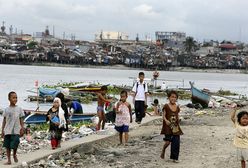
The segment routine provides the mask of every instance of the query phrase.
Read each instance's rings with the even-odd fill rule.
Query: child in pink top
[[[125,142],[126,144],[128,140],[129,124],[132,123],[132,115],[131,106],[126,100],[128,96],[126,91],[122,91],[120,95],[120,100],[117,104],[116,111],[116,119],[115,128],[119,133],[120,144],[124,143],[123,142],[123,133],[125,138]]]

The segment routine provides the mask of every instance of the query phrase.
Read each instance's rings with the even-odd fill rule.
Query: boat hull
[[[85,88],[70,88],[69,87],[70,91],[75,91],[88,92],[99,92],[101,89],[101,87],[91,88],[83,87]]]
[[[46,120],[46,113],[37,112],[33,112],[35,113],[32,113],[25,118],[24,121],[25,124],[40,124],[48,122]],[[91,118],[96,115],[94,114],[75,114],[70,117],[70,122],[72,123],[84,121],[88,121],[91,122]]]
[[[198,89],[194,87],[192,83],[191,84],[191,91],[192,95],[191,100],[192,98],[192,103],[195,104],[200,103],[204,108],[208,107],[209,102],[210,98],[210,96],[206,93],[205,93]]]
[[[72,91],[88,92],[97,92],[101,91],[101,87],[104,86],[109,86],[107,85],[98,86],[92,85],[88,85],[90,86],[75,87],[69,87],[69,90]]]

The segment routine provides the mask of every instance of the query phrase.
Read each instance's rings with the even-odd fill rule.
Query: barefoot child
[[[125,138],[124,144],[125,142],[126,144],[128,140],[129,124],[132,123],[132,115],[131,106],[126,100],[128,96],[127,92],[126,91],[122,91],[120,95],[120,100],[117,104],[116,109],[116,124],[115,128],[119,133],[120,144],[124,143],[123,142],[123,133]]]
[[[9,165],[11,164],[11,149],[13,149],[13,157],[15,162],[18,162],[17,153],[17,149],[20,142],[19,137],[23,135],[24,133],[24,125],[23,121],[24,113],[22,109],[16,105],[17,101],[17,95],[15,92],[11,92],[8,94],[8,98],[10,103],[9,107],[7,107],[3,113],[3,117],[2,130],[2,138],[4,138],[4,142],[3,147],[5,147],[7,150],[7,162],[4,164]]]
[[[158,99],[155,99],[153,105],[152,103],[153,107],[153,115],[155,115],[159,116],[161,112],[161,111]]]
[[[247,111],[243,111],[239,112],[236,116],[236,110],[231,113],[231,119],[235,125],[236,130],[236,134],[234,138],[234,145],[237,149],[237,152],[238,160],[241,161],[241,167],[244,168],[246,167],[246,162],[248,159],[248,113]]]
[[[165,143],[162,150],[160,158],[164,159],[165,151],[167,147],[171,144],[171,149],[170,160],[171,158],[174,162],[178,162],[180,145],[180,135],[184,134],[183,133],[179,125],[179,115],[180,109],[176,102],[178,98],[178,95],[176,91],[170,91],[168,94],[169,103],[164,105],[163,110],[163,126],[161,131],[162,132],[160,133],[165,135],[164,139]]]
[[[97,127],[97,130],[100,130],[102,124],[102,129],[104,129],[106,119],[105,116],[104,109],[104,105],[106,102],[110,102],[113,100],[109,99],[106,99],[107,87],[108,86],[102,86],[101,89],[100,93],[98,93],[98,101],[97,112],[99,119]]]
[[[67,128],[66,127],[66,121],[64,116],[64,112],[61,106],[61,101],[59,98],[55,98],[53,102],[53,107],[49,109],[48,113],[47,114],[47,121],[51,122],[50,123],[50,127],[49,130],[51,134],[51,143],[52,149],[57,149],[55,148],[60,147],[60,143],[62,136],[63,129]]]

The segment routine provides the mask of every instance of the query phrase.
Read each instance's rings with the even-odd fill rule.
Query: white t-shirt
[[[4,128],[4,131],[5,135],[12,134],[18,134],[19,136],[21,127],[20,122],[20,118],[21,118],[25,116],[23,111],[22,108],[21,108],[17,106],[13,107],[10,106],[6,108],[3,113],[3,117],[7,118],[6,119],[6,124]]]
[[[139,80],[138,82],[135,83],[133,87],[132,91],[136,93],[135,98],[136,101],[145,101],[145,93],[149,92],[148,91],[148,87],[147,84],[143,81],[141,84]],[[138,84],[138,88],[137,86]],[[145,84],[145,88],[144,86]]]

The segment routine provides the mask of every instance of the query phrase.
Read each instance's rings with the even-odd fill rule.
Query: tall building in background
[[[180,49],[183,47],[183,43],[186,39],[186,33],[182,32],[169,32],[161,31],[157,31],[155,32],[156,42],[161,44],[165,46],[165,47],[169,47],[173,48]]]

